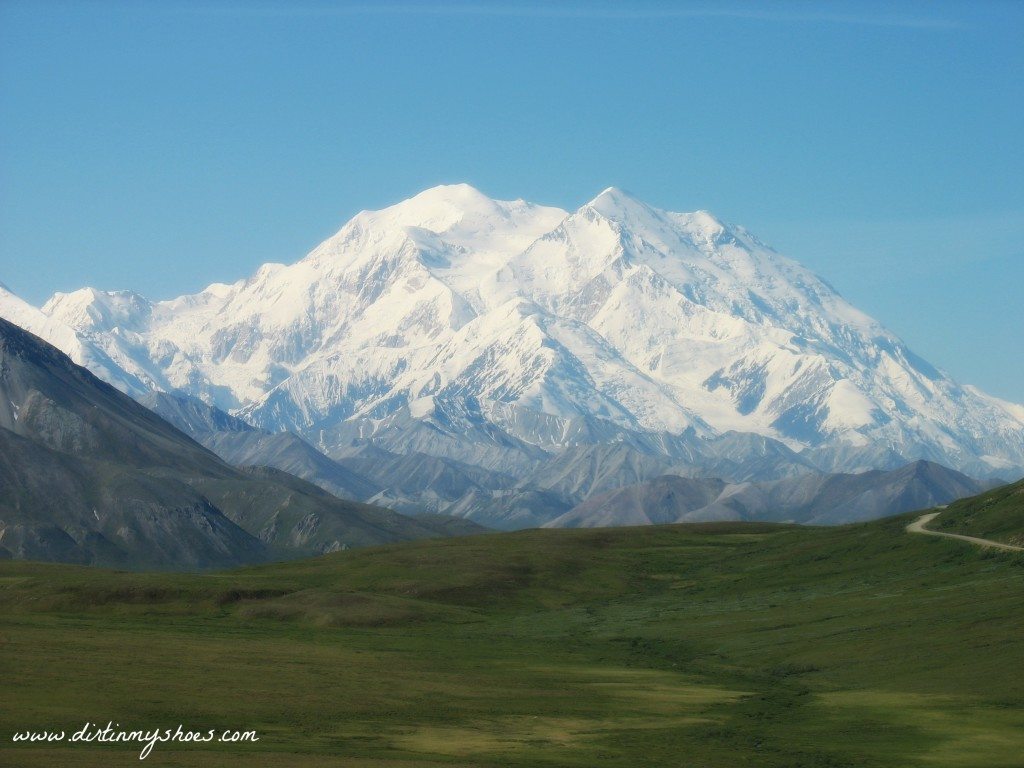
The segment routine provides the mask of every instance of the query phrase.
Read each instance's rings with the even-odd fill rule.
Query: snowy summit
[[[339,456],[368,440],[508,470],[549,450],[580,444],[646,439],[673,446],[734,430],[775,438],[798,450],[810,451],[828,468],[870,467],[879,455],[926,458],[981,475],[1024,466],[1024,410],[954,382],[808,270],[706,212],[674,213],[655,208],[611,187],[572,213],[526,202],[493,200],[466,184],[435,187],[384,210],[361,212],[299,262],[263,266],[250,278],[168,301],[152,302],[136,294],[86,289],[54,296],[39,310],[0,290],[0,314],[44,337],[115,385],[134,394],[151,389],[192,393],[267,430],[295,430],[329,453]]]

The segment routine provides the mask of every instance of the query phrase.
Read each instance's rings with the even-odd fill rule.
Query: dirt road
[[[926,529],[925,525],[935,519],[942,512],[932,512],[921,516],[906,526],[907,533],[916,533],[957,539],[969,542],[984,547],[991,547],[1011,551],[1024,551],[1024,547],[1012,545],[987,539],[964,535]]]

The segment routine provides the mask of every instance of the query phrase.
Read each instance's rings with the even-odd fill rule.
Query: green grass
[[[1024,547],[1024,480],[1017,482],[1002,486],[983,494],[960,500],[949,505],[931,524],[933,529],[991,539]]]
[[[827,530],[739,523],[604,530],[532,531],[393,546],[218,574],[133,574],[17,562],[0,563],[0,724],[0,765],[111,766],[139,764],[133,745],[53,746],[11,744],[14,730],[80,727],[87,720],[128,726],[256,729],[257,744],[157,747],[144,764],[164,766],[596,766],[936,766],[1020,766],[1024,748],[1024,558],[934,537],[906,535],[906,517]]]

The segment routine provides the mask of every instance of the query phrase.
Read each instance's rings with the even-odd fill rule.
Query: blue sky
[[[71,3],[1,1],[0,6],[0,280],[31,302],[77,287],[130,288],[160,299],[249,275],[263,261],[295,261],[359,209],[382,207],[441,182],[468,181],[495,198],[525,198],[574,209],[610,184],[670,210],[710,209],[805,263],[956,378],[1024,403],[1024,4],[1014,3],[387,3],[350,4],[233,2]]]

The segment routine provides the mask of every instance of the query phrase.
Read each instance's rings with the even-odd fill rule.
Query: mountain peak
[[[42,310],[47,316],[57,319],[73,328],[82,331],[98,327],[107,329],[117,325],[134,327],[151,313],[152,306],[148,299],[132,291],[125,290],[113,291],[101,291],[90,287],[86,287],[69,293],[57,292],[47,301]]]
[[[424,190],[398,205],[406,205],[412,203],[423,205],[429,205],[450,206],[466,210],[495,207],[496,202],[476,188],[467,183],[455,183],[438,185]]]
[[[637,208],[650,210],[650,206],[623,189],[610,185],[583,207],[595,210],[613,219],[617,214]]]
[[[354,221],[371,221],[377,224],[422,228],[437,233],[446,232],[466,221],[499,220],[505,218],[504,204],[490,198],[468,183],[438,185],[422,191],[412,197],[380,210],[362,212]]]
[[[420,248],[445,250],[444,261],[458,260],[469,254],[477,262],[497,268],[498,264],[487,261],[486,254],[521,250],[539,237],[555,228],[569,214],[562,209],[529,203],[521,199],[509,201],[492,199],[468,183],[437,185],[384,209],[362,211],[345,225],[337,235],[315,250],[311,256],[335,253],[339,247],[350,247],[351,243],[361,243],[367,232],[377,233],[371,237],[399,235],[395,242],[413,241]],[[438,236],[440,240],[427,236],[425,242],[420,229]],[[477,274],[472,281],[480,280]]]
[[[651,206],[627,191],[614,186],[609,186],[583,207],[594,210],[610,219],[623,221],[631,217],[635,220],[639,215],[660,219],[668,216],[682,223],[686,229],[702,233],[717,234],[727,229],[727,225],[706,209],[683,213],[673,213]]]

